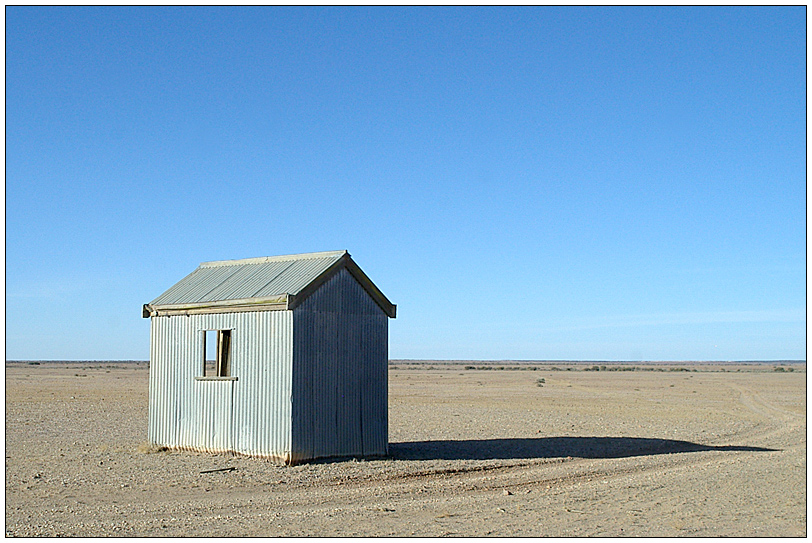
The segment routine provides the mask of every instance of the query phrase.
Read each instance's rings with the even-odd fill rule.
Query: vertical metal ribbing
[[[387,346],[388,318],[349,272],[342,270],[326,282],[294,311],[294,379],[293,454],[295,460],[334,456],[367,455],[382,455],[387,453],[388,435]]]
[[[290,450],[290,416],[292,341],[292,314],[286,310],[212,315],[153,317],[151,326],[150,401],[148,434],[151,442],[171,447],[213,451],[229,450],[250,455],[284,458]],[[232,375],[237,377],[237,381],[196,381],[195,377],[201,375],[203,357],[201,331],[206,329],[232,329]]]
[[[154,443],[169,446],[176,446],[177,439],[178,415],[178,405],[179,397],[176,390],[177,382],[172,360],[178,358],[183,358],[183,331],[175,322],[168,318],[153,317],[151,324],[151,344],[150,377],[149,440]]]
[[[157,376],[157,364],[160,359],[156,351],[156,318],[150,318],[150,355],[148,369],[149,367],[148,394],[148,443],[156,444],[161,441],[157,433],[157,429],[154,420],[157,420],[157,407],[156,403],[157,397],[157,384],[159,380]]]
[[[236,452],[299,461],[318,457],[386,454],[388,446],[388,318],[349,272],[342,269],[293,311],[269,311],[151,318],[149,438],[152,443],[173,447]],[[237,381],[195,381],[202,371],[202,329],[232,329],[232,373]]]

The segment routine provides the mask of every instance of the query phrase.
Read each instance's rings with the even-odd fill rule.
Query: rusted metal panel
[[[387,349],[388,317],[347,270],[341,270],[294,310],[294,365],[293,384],[294,402],[292,436],[292,461],[298,461],[320,457],[385,455],[388,447],[388,354]]]

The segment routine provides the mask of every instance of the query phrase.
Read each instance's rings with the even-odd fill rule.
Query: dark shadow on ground
[[[544,437],[542,438],[518,438],[471,440],[444,440],[389,443],[389,452],[392,458],[403,460],[473,460],[549,458],[574,457],[597,459],[708,451],[729,451],[770,452],[778,449],[743,446],[712,446],[677,440],[654,438],[624,437]]]

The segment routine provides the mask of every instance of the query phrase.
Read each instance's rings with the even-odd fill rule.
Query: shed
[[[152,444],[169,448],[231,453],[270,458],[292,464],[323,457],[380,456],[388,453],[388,318],[395,318],[396,308],[356,264],[346,250],[204,263],[143,308],[142,317],[151,319],[150,346],[148,438]]]

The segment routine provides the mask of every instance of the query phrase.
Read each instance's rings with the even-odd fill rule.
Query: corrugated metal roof
[[[160,306],[268,298],[281,295],[296,295],[345,256],[349,257],[348,251],[334,251],[225,261],[207,262],[203,263],[194,271],[151,302],[150,306]]]

